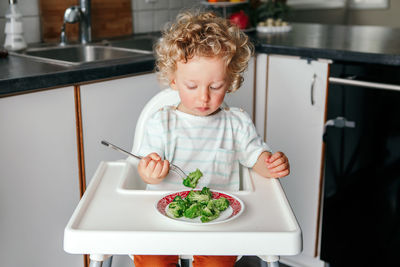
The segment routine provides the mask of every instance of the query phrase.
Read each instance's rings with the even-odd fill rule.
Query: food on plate
[[[202,172],[198,169],[196,169],[196,171],[189,173],[189,174],[183,181],[183,185],[187,187],[194,188],[197,186],[199,179],[203,176]]]
[[[191,203],[195,202],[196,203],[205,203],[209,202],[212,198],[212,194],[209,188],[205,187],[202,187],[204,188],[200,191],[195,191],[191,190],[187,196],[186,199]]]
[[[200,216],[200,219],[203,223],[211,221],[219,217],[220,213],[228,208],[230,204],[228,200],[224,196],[217,199],[213,199],[211,191],[208,187],[203,187],[203,190],[191,190],[188,195],[184,199],[180,196],[176,196],[173,200],[168,206],[168,210],[171,215],[176,218],[184,217],[192,219],[196,218]]]

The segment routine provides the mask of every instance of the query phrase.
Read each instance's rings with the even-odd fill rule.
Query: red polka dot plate
[[[171,193],[161,198],[156,204],[156,208],[159,213],[165,217],[173,220],[179,222],[190,224],[194,224],[207,225],[227,222],[232,220],[240,216],[243,212],[245,207],[243,202],[238,198],[230,194],[218,191],[211,190],[213,199],[217,199],[221,197],[225,197],[230,203],[230,205],[225,211],[221,212],[220,216],[214,220],[206,223],[202,223],[199,217],[191,219],[185,217],[175,218],[168,212],[168,206],[173,200],[176,196],[180,196],[184,198],[189,194],[190,190],[185,190]],[[194,191],[200,191],[199,189]]]

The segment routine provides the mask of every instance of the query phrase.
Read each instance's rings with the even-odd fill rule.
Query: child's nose
[[[200,90],[200,99],[203,101],[208,101],[209,99],[209,92],[208,88],[202,88],[204,89]]]

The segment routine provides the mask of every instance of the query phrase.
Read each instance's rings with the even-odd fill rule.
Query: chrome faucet
[[[80,42],[84,44],[91,42],[91,11],[90,13],[91,7],[91,0],[80,0],[80,6],[71,6],[65,10],[63,24],[61,30],[60,45],[64,45],[67,43],[67,39],[66,35],[65,28],[66,23],[73,23],[80,22],[79,32]]]

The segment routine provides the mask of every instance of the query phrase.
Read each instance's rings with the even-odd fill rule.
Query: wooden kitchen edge
[[[319,255],[320,239],[320,235],[321,235],[320,231],[322,216],[322,209],[321,202],[322,202],[324,178],[325,158],[325,152],[326,146],[325,142],[323,142],[321,152],[321,158],[320,173],[319,186],[318,203],[317,218],[316,231],[316,235],[314,251],[314,257],[320,256]],[[328,88],[329,84],[329,79],[327,79],[326,83],[326,87],[325,102],[326,103],[324,113],[324,123],[325,123],[327,119],[328,97],[329,92]],[[327,78],[330,74],[330,64],[328,64],[327,74]]]

